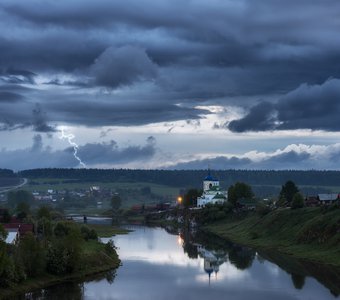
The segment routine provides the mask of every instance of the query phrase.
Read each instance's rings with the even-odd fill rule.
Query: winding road
[[[26,183],[27,185],[28,179],[26,178],[21,178],[21,180],[24,180],[18,185],[6,187],[1,187],[0,189],[0,193],[5,193],[12,190],[17,189],[25,185]]]

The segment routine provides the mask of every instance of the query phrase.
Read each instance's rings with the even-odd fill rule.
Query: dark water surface
[[[340,292],[340,270],[295,260],[275,253],[260,253],[246,247],[242,247],[203,233],[176,232],[159,228],[139,227],[133,227],[134,232],[127,235],[120,235],[113,238],[123,264],[115,273],[111,272],[81,283],[70,283],[56,286],[25,295],[29,299],[137,299],[141,300],[184,299],[190,300],[211,299],[240,299],[265,300],[313,299],[317,300],[330,299],[337,299]],[[110,239],[103,239],[104,243]]]

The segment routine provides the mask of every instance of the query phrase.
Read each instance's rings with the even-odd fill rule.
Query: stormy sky
[[[194,169],[211,167],[217,169],[339,169],[340,153],[340,2],[336,0],[303,0],[299,1],[255,0],[126,0],[122,1],[48,0],[1,0],[0,8],[0,166],[17,170],[39,167],[83,167],[80,161],[88,167],[164,168]]]

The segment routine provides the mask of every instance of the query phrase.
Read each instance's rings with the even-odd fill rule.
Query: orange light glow
[[[180,237],[182,236],[178,236],[178,237],[177,241],[180,246],[182,246],[184,242],[184,240]]]

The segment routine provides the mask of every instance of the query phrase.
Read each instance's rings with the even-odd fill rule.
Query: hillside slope
[[[236,242],[260,248],[275,249],[294,256],[324,263],[340,266],[340,208],[304,208],[295,210],[289,209],[282,209],[276,210],[264,216],[254,213],[248,213],[247,216],[230,217],[220,222],[207,226],[208,230],[224,238],[230,239]]]

